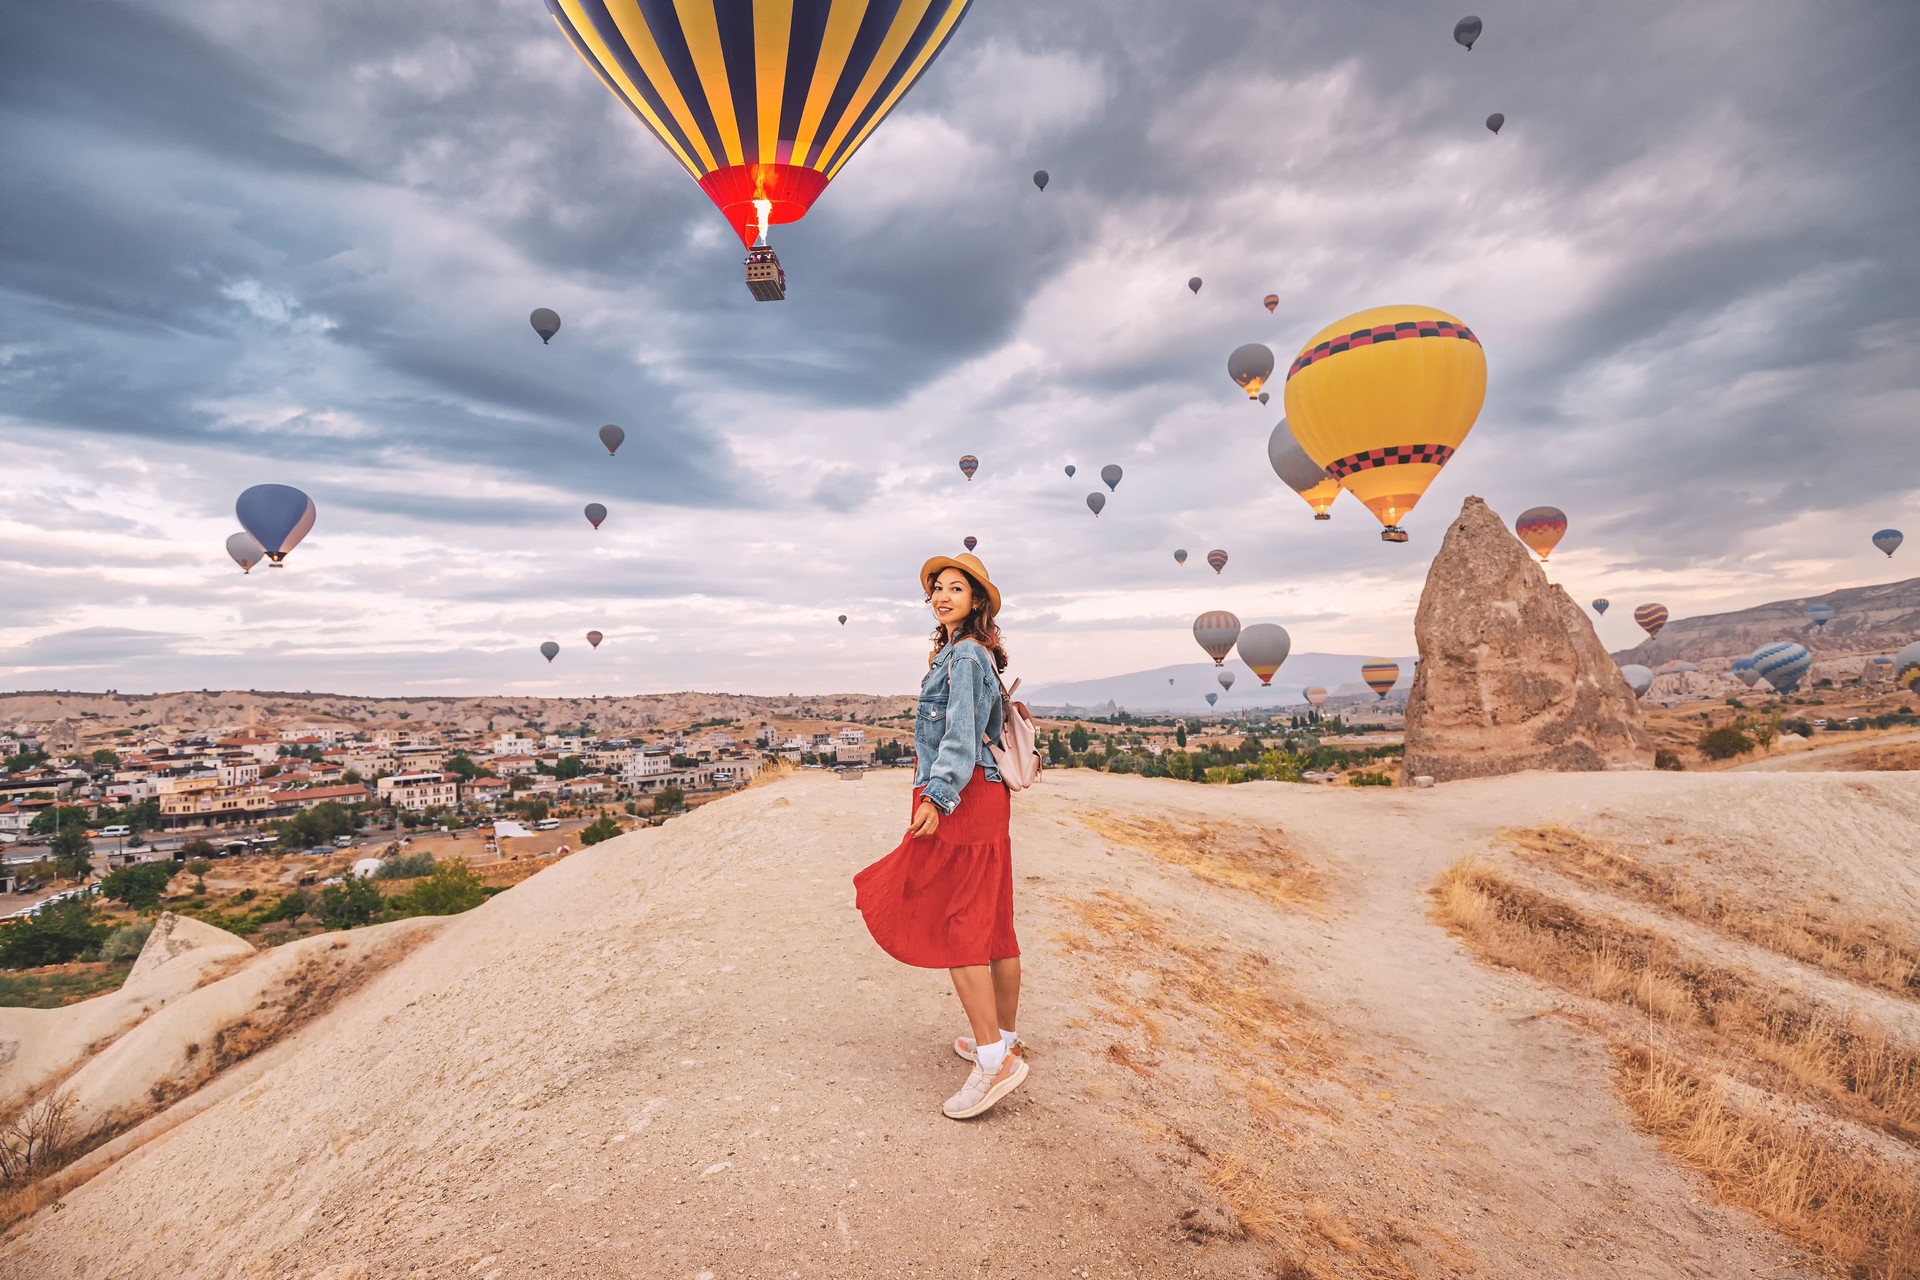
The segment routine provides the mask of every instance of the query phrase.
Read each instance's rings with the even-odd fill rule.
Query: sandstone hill
[[[1818,663],[1864,655],[1891,654],[1920,636],[1920,577],[1883,584],[1843,589],[1824,594],[1776,601],[1728,613],[1672,618],[1657,637],[1611,655],[1619,663],[1635,663],[1655,667],[1672,660],[1692,661],[1714,670],[1773,641],[1792,640],[1809,647]],[[1806,615],[1807,606],[1818,602],[1832,606],[1836,616],[1823,628],[1815,628]],[[1634,608],[1638,601],[1616,601],[1616,607]],[[1842,664],[1840,669],[1857,669],[1858,664]]]
[[[1890,974],[1812,945],[1810,929],[1848,929],[1920,967],[1920,873],[1908,838],[1920,823],[1916,775],[1536,773],[1409,792],[1262,783],[1225,787],[1060,770],[1014,804],[1018,918],[1028,983],[1019,1026],[1034,1048],[1028,1086],[977,1123],[947,1122],[936,1108],[965,1072],[948,1044],[960,1025],[946,974],[899,967],[874,948],[852,906],[851,874],[896,842],[907,815],[907,778],[792,775],[573,856],[477,908],[403,938],[357,937],[325,1012],[207,1078],[68,1170],[0,1240],[3,1280],[212,1278],[805,1277],[1602,1277],[1899,1275],[1920,1264],[1914,1128],[1897,1091],[1847,1092],[1920,1042],[1920,1004]],[[1878,1067],[1786,1072],[1767,1030],[1835,1026],[1879,1052]],[[237,1012],[175,995],[148,1017],[206,1058]],[[1817,1174],[1831,1194],[1811,1210],[1772,1191]],[[235,954],[208,986],[214,992],[262,963]],[[292,969],[260,996],[284,1001]]]

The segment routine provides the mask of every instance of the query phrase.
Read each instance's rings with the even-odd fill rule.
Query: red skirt
[[[981,965],[1020,954],[1014,927],[1008,792],[1002,783],[988,779],[978,766],[952,814],[942,816],[936,832],[928,837],[904,839],[898,847],[854,876],[856,903],[874,940],[891,956],[909,965],[935,969]],[[919,805],[923,789],[915,788],[910,813]]]

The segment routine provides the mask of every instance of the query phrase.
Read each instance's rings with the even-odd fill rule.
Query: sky
[[[1920,235],[1920,8],[1905,0],[1791,4],[1475,0],[1486,31],[1471,53],[1450,38],[1458,13],[1421,0],[1276,4],[1268,0],[977,0],[938,60],[799,223],[775,229],[790,297],[756,304],[741,283],[741,246],[684,171],[591,76],[536,0],[78,1],[0,10],[0,690],[236,687],[362,693],[910,692],[924,667],[927,618],[914,571],[971,533],[1002,592],[1013,672],[1041,684],[1197,660],[1190,621],[1208,608],[1287,626],[1296,652],[1408,653],[1426,566],[1466,495],[1506,516],[1549,502],[1571,517],[1548,574],[1579,598],[1614,601],[1597,628],[1609,648],[1634,643],[1633,605],[1660,600],[1678,617],[1913,575],[1867,541],[1884,525],[1920,532]],[[1394,302],[1435,306],[1466,320],[1484,342],[1490,389],[1477,426],[1391,544],[1348,495],[1319,524],[1265,462],[1280,403],[1252,405],[1224,372],[1235,345],[1267,342],[1283,367],[1314,332],[1351,311]],[[319,519],[283,569],[240,573],[223,552],[241,490],[270,481],[309,492]],[[1084,504],[1106,462],[1126,473],[1097,520]],[[559,311],[563,331],[543,347],[526,318],[539,305]],[[615,458],[594,437],[603,422],[629,433]]]

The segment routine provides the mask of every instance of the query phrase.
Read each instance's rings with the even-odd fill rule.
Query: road
[[[1910,732],[1881,736],[1864,736],[1849,732],[1843,741],[1743,763],[1726,771],[1820,771],[1826,767],[1821,761],[1871,748],[1920,741],[1920,732]]]

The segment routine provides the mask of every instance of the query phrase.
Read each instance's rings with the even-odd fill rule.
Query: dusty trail
[[[882,1277],[1382,1275],[1797,1276],[1790,1247],[1751,1219],[1725,1208],[1632,1129],[1610,1090],[1602,1046],[1558,1019],[1530,1016],[1552,1002],[1522,977],[1481,967],[1426,917],[1426,890],[1446,866],[1522,823],[1603,821],[1634,830],[1708,821],[1716,807],[1778,806],[1791,838],[1795,811],[1849,806],[1844,776],[1532,775],[1406,793],[1266,784],[1224,788],[1063,771],[1015,801],[1016,882],[1028,987],[1020,1024],[1036,1047],[1029,1085],[979,1123],[952,1123],[937,1108],[966,1072],[947,1044],[961,1025],[945,974],[901,968],[873,947],[852,907],[851,874],[893,844],[905,820],[907,778],[883,773],[855,785],[810,774],[777,782],[570,858],[463,917],[303,1034],[279,1066],[106,1170],[0,1243],[0,1277],[457,1277]],[[1320,901],[1280,904],[1190,861],[1195,832],[1289,849]],[[1920,820],[1920,779],[1877,775],[1874,804],[1849,810],[1857,838],[1873,842]],[[1272,1051],[1254,1014],[1233,1024],[1196,992],[1223,993],[1280,1023]],[[1266,850],[1245,864],[1274,873],[1286,855]]]

